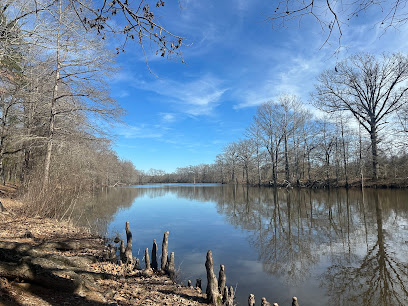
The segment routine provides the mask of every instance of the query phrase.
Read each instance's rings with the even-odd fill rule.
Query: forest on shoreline
[[[116,54],[123,50],[127,41],[139,37],[141,47],[146,41],[156,43],[159,55],[181,57],[182,38],[175,35],[164,36],[164,29],[154,22],[154,14],[147,4],[128,19],[134,26],[120,24],[115,30],[107,20],[120,12],[126,16],[130,13],[118,2],[113,2],[102,9],[86,6],[80,1],[43,1],[41,8],[36,1],[13,1],[0,7],[0,84],[0,184],[18,184],[24,198],[30,205],[32,212],[53,215],[57,209],[52,203],[64,202],[68,195],[107,186],[178,182],[314,187],[359,185],[361,181],[366,185],[403,187],[407,186],[408,166],[407,138],[408,132],[408,57],[403,54],[385,54],[381,56],[366,54],[355,54],[320,74],[310,101],[302,101],[290,92],[259,106],[253,119],[243,135],[237,135],[238,140],[226,145],[212,164],[201,164],[178,168],[173,174],[154,169],[147,171],[138,170],[131,161],[121,160],[112,148],[112,126],[119,121],[124,111],[112,97],[108,84],[109,77],[116,69],[114,61]],[[111,34],[119,34],[126,40],[121,48],[113,48],[107,43]],[[157,8],[165,5],[158,2]]]

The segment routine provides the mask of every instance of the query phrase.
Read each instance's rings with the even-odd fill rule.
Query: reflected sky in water
[[[83,203],[77,205],[79,222],[109,237],[113,237],[118,234],[125,239],[124,225],[128,220],[133,234],[133,254],[142,261],[144,248],[151,250],[153,239],[158,242],[160,254],[163,232],[169,231],[169,251],[175,251],[176,265],[183,283],[190,279],[195,283],[195,278],[201,278],[205,290],[205,257],[207,250],[212,249],[217,276],[220,263],[226,266],[227,284],[236,287],[238,305],[246,305],[249,293],[254,293],[258,304],[264,295],[268,301],[290,306],[292,296],[297,296],[301,305],[406,305],[408,301],[407,291],[408,275],[407,258],[408,244],[408,192],[400,190],[367,190],[363,193],[358,190],[291,190],[237,186],[169,184],[136,186],[131,188],[113,188],[83,199]]]

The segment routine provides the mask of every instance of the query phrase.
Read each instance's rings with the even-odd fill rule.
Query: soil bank
[[[149,271],[135,270],[129,266],[113,264],[103,259],[107,251],[104,239],[90,233],[87,229],[75,227],[68,223],[44,218],[29,218],[22,215],[21,210],[23,203],[4,197],[0,199],[5,209],[0,215],[0,305],[208,305],[205,301],[205,295],[198,289],[188,288],[175,283],[166,276]]]

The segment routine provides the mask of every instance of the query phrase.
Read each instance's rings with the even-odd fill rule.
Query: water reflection
[[[319,305],[316,296],[322,304],[334,299],[336,305],[405,305],[408,301],[408,294],[406,286],[408,279],[407,251],[408,217],[408,192],[397,190],[367,190],[364,194],[357,190],[276,190],[269,188],[254,188],[242,186],[188,186],[166,185],[159,188],[136,188],[111,189],[86,201],[88,210],[82,213],[88,223],[97,224],[100,232],[104,234],[116,211],[129,208],[142,198],[147,199],[174,197],[195,202],[208,202],[215,203],[217,213],[224,216],[227,223],[240,230],[242,236],[248,243],[247,249],[242,249],[243,256],[255,252],[266,276],[259,275],[259,283],[266,282],[272,276],[285,282],[287,298],[290,299],[291,288],[295,288],[302,293],[303,305]],[[305,287],[314,280],[321,287],[308,293]],[[242,301],[256,288],[245,288],[241,286]],[[241,270],[239,262],[232,260],[229,264],[231,270]],[[276,292],[272,292],[274,301],[284,304],[289,302],[278,296]],[[191,243],[208,243],[191,239]],[[179,211],[180,215],[187,212]]]
[[[360,305],[406,305],[407,299],[407,289],[408,265],[398,258],[398,246],[393,239],[392,233],[387,233],[383,225],[383,205],[378,193],[373,196],[373,204],[375,207],[375,211],[377,230],[377,237],[376,242],[369,247],[364,257],[358,264],[358,266],[350,266],[345,263],[340,262],[329,267],[327,271],[324,275],[324,279],[329,289],[329,294],[343,305],[357,304]],[[401,242],[406,244],[406,240]],[[393,231],[395,235],[398,232]],[[398,222],[393,225],[398,225]]]

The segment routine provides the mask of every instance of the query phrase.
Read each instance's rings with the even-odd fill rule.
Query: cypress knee
[[[120,251],[119,249],[120,256],[120,260],[123,264],[124,263],[126,262],[125,249],[124,241],[122,240],[120,240]]]
[[[226,305],[228,301],[229,297],[228,287],[225,286],[223,290],[223,294],[222,301],[223,305]]]
[[[208,302],[217,305],[220,295],[218,292],[218,282],[216,277],[213,271],[213,262],[212,253],[210,249],[207,253],[205,267],[206,267],[207,275],[207,286],[206,290],[207,298]]]
[[[219,278],[218,280],[219,284],[218,285],[220,294],[223,294],[225,285],[226,285],[226,278],[225,271],[225,267],[224,265],[220,265]]]
[[[267,301],[265,297],[262,297],[261,302],[261,306],[270,306],[271,304]],[[277,306],[276,302],[274,305],[275,306]]]
[[[187,286],[190,288],[192,288],[192,284],[191,280],[188,280]]]
[[[108,244],[107,256],[107,260],[113,263],[116,263],[117,261],[116,251],[116,247],[114,245],[110,244]]]
[[[202,281],[199,277],[197,280],[196,278],[196,286],[194,287],[201,289],[202,289]]]
[[[134,270],[141,270],[140,263],[138,258],[135,258],[134,261]]]
[[[292,306],[299,306],[297,299],[297,297],[293,297],[292,300]]]
[[[162,247],[162,252],[161,265],[161,269],[164,273],[166,268],[167,263],[168,251],[168,239],[169,233],[167,230],[164,234],[163,238]]]
[[[255,306],[255,298],[254,294],[250,294],[248,298],[248,306]]]
[[[129,227],[129,223],[127,220],[125,226],[126,233],[127,243],[124,256],[124,262],[127,263],[132,263],[132,234]]]
[[[168,264],[167,272],[171,279],[174,280],[175,280],[175,257],[174,252],[171,252]]]
[[[149,254],[148,248],[146,248],[145,251],[145,268],[146,270],[151,269]]]
[[[225,304],[227,306],[232,306],[234,305],[233,301],[235,296],[234,295],[234,291],[232,285],[231,287],[230,285],[228,298]],[[225,288],[227,288],[226,286]]]
[[[155,271],[156,270],[158,269],[157,254],[157,244],[155,239],[153,240],[152,253],[152,267]]]

